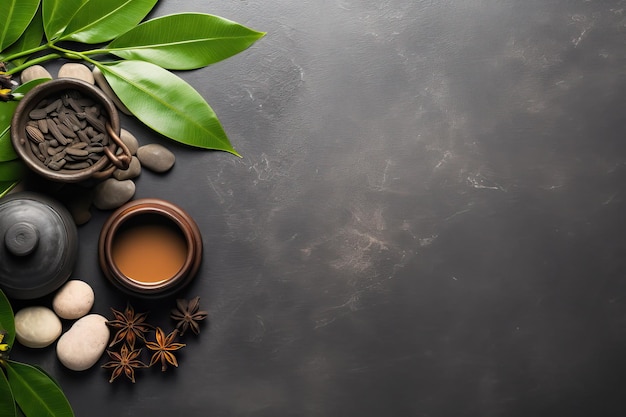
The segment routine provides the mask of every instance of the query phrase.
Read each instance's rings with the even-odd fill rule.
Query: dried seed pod
[[[74,148],[70,146],[66,148],[66,151],[67,155],[70,155],[74,157],[82,157],[86,158],[87,157],[89,153],[87,150],[83,149]]]
[[[85,130],[84,129],[76,132],[78,136],[78,138],[83,142],[89,144],[91,141]]]
[[[39,152],[44,156],[48,154],[48,152],[47,151],[49,146],[48,145],[45,141],[38,144]]]
[[[29,114],[30,119],[35,120],[43,119],[47,117],[48,113],[45,108],[43,109],[36,109],[32,110]]]
[[[59,112],[61,107],[62,107],[62,101],[59,99],[57,99],[46,106],[45,109],[47,113],[51,113],[55,111],[58,112]]]
[[[96,130],[100,132],[104,132],[106,131],[105,124],[96,116],[90,112],[87,111],[83,114],[85,114],[85,118],[92,127]]]
[[[27,125],[25,128],[28,138],[32,141],[36,143],[41,143],[45,141],[45,139],[44,135],[38,128],[33,126]]]
[[[53,156],[64,150],[66,148],[60,147],[56,147],[48,146],[47,151],[48,155]]]
[[[71,141],[66,138],[60,131],[57,125],[53,120],[49,119],[48,120],[48,127],[50,132],[58,142],[62,145],[66,145],[71,142]]]
[[[84,111],[83,108],[84,107],[81,107],[78,101],[79,100],[77,100],[73,98],[69,98],[68,97],[67,102],[69,105],[69,107],[73,109],[76,113],[80,113]]]
[[[45,119],[40,119],[36,121],[38,126],[37,126],[42,133],[46,134],[48,133],[48,129],[47,122]]]
[[[66,138],[76,138],[77,136],[73,129],[72,129],[68,127],[64,124],[60,123],[56,125],[62,135],[63,134]]]
[[[77,142],[73,143],[68,146],[68,150],[69,148],[80,149],[85,149],[88,145],[87,143],[81,142]]]
[[[52,162],[57,162],[65,158],[66,154],[65,150],[62,151],[52,156]]]
[[[48,164],[48,168],[52,169],[57,171],[63,168],[66,163],[67,162],[63,159],[58,160],[60,161],[52,161]]]

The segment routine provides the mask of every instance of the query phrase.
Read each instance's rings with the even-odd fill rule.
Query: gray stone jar
[[[76,263],[78,248],[77,229],[70,214],[64,206],[52,198],[34,192],[18,192],[0,199],[0,287],[8,297],[16,299],[35,299],[52,293],[68,280]]]

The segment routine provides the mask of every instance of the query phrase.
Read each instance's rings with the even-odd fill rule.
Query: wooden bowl
[[[93,85],[77,79],[64,78],[46,82],[35,87],[25,95],[19,103],[13,116],[11,124],[11,140],[16,152],[25,164],[29,168],[40,176],[53,181],[68,183],[75,183],[91,179],[103,179],[111,175],[116,168],[127,168],[131,158],[128,148],[123,144],[119,138],[121,128],[118,112],[112,101],[99,89]],[[87,168],[79,169],[65,169],[53,170],[37,157],[31,145],[34,141],[30,139],[27,130],[27,125],[31,118],[31,112],[39,107],[44,100],[53,100],[70,91],[77,91],[82,97],[91,99],[100,106],[106,119],[106,130],[110,139],[108,144],[103,147],[102,157]]]

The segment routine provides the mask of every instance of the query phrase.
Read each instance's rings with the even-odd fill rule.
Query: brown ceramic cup
[[[110,282],[125,293],[142,297],[161,297],[173,294],[187,285],[196,275],[202,260],[202,240],[200,231],[193,218],[182,209],[170,202],[154,198],[145,198],[129,202],[112,213],[103,226],[99,238],[98,251],[100,267]],[[179,270],[171,276],[157,282],[146,282],[126,275],[116,261],[115,252],[116,239],[126,230],[140,224],[166,224],[176,230],[184,240],[186,247],[185,258]]]
[[[131,157],[130,153],[119,137],[121,129],[119,115],[113,102],[97,87],[81,80],[69,78],[64,78],[45,82],[35,87],[27,93],[20,101],[13,116],[11,124],[11,138],[14,149],[27,167],[42,177],[56,182],[73,183],[81,182],[90,179],[103,179],[111,175],[116,168],[126,169],[130,163]],[[106,130],[111,142],[105,147],[101,158],[93,163],[90,167],[78,170],[66,169],[54,170],[46,166],[44,162],[37,158],[30,145],[30,141],[25,128],[30,120],[30,113],[39,106],[42,101],[59,97],[63,92],[75,90],[83,96],[91,99],[100,104],[102,108],[106,113]]]

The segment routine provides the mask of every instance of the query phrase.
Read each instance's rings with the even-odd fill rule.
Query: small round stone
[[[32,348],[42,348],[50,345],[61,335],[62,329],[61,321],[53,311],[46,307],[40,306],[32,306],[21,309],[15,314],[14,321],[17,341],[24,346]]]
[[[175,155],[165,147],[159,144],[148,144],[138,148],[137,152],[137,156],[143,167],[159,173],[165,172],[171,169],[175,162]]]
[[[103,316],[96,314],[90,314],[81,318],[73,324],[71,328],[59,338],[56,348],[57,357],[64,366],[75,371],[82,371],[90,368],[97,363],[104,352],[109,340],[110,334],[109,330],[106,324],[107,319]]]
[[[62,65],[58,72],[58,78],[72,78],[81,80],[93,85],[95,84],[94,76],[89,68],[85,65],[78,63],[67,63]]]
[[[20,77],[22,83],[26,83],[33,80],[38,79],[45,78],[52,79],[51,75],[43,66],[39,65],[34,65],[27,68],[22,71]]]
[[[128,115],[133,115],[130,111],[119,99],[115,93],[110,86],[102,73],[99,68],[95,67],[92,72],[94,77],[95,82],[98,86],[114,103],[119,110],[124,113]]]
[[[91,206],[93,202],[94,194],[93,189],[85,189],[72,193],[70,197],[64,202],[71,214],[76,225],[81,225],[87,223],[91,218]]]
[[[119,207],[128,201],[134,196],[135,190],[135,183],[131,180],[126,180],[120,181],[114,178],[109,178],[96,186],[95,190],[94,205],[101,210],[107,210],[114,209]]]
[[[133,156],[129,165],[128,169],[124,170],[120,169],[116,169],[113,173],[114,178],[121,181],[131,179],[138,177],[141,173],[141,165],[137,157]]]
[[[77,319],[82,317],[89,313],[94,303],[94,292],[90,285],[83,281],[79,280],[70,280],[63,285],[55,295],[52,303],[54,312],[60,317],[64,319]]]
[[[136,155],[137,150],[139,146],[138,141],[134,135],[125,129],[122,128],[120,132],[120,138],[124,144],[128,147],[131,154],[132,155]]]

